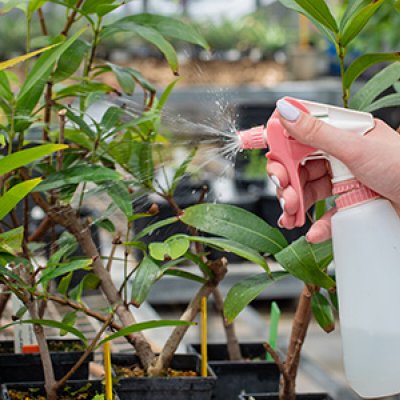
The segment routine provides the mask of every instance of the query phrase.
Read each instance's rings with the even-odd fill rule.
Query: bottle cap
[[[333,189],[333,194],[338,194],[339,196],[336,200],[336,205],[338,209],[342,209],[366,202],[367,201],[375,199],[382,197],[377,193],[365,186],[360,182],[354,179],[334,184]]]

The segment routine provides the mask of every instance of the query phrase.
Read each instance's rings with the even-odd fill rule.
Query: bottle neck
[[[333,194],[338,196],[335,201],[337,206],[338,210],[343,209],[364,203],[368,201],[374,200],[382,197],[377,193],[362,184],[362,183],[355,179],[352,179],[341,182],[335,183],[333,186]]]

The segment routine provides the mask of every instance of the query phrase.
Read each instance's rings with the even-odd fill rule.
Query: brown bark
[[[179,320],[192,322],[199,312],[201,304],[201,298],[209,296],[224,277],[227,271],[226,267],[227,263],[225,257],[220,260],[209,262],[209,266],[215,274],[215,278],[202,286],[191,301]],[[178,326],[174,329],[163,348],[154,366],[148,370],[149,375],[158,376],[166,368],[167,368],[172,360],[174,354],[180,343],[190,326],[189,324],[185,326]]]
[[[5,293],[6,287],[3,286],[3,290],[0,294],[0,320],[2,317],[2,315],[4,311],[11,296],[11,294],[9,293]]]
[[[48,214],[52,220],[65,228],[75,237],[85,255],[93,259],[93,271],[101,280],[101,288],[107,299],[110,304],[116,307],[116,313],[120,319],[123,326],[135,325],[136,321],[129,309],[123,303],[120,295],[113,282],[110,274],[104,266],[95,244],[91,236],[90,229],[82,224],[71,207],[67,206],[65,207],[54,207],[48,210]],[[146,369],[151,365],[155,357],[154,353],[142,333],[137,333],[131,334],[126,338],[134,346],[143,365]]]
[[[242,360],[243,358],[241,352],[240,346],[235,332],[235,327],[233,323],[228,322],[224,315],[223,308],[223,298],[220,290],[218,287],[213,290],[213,295],[215,303],[215,307],[217,311],[220,315],[222,319],[226,337],[228,354],[230,360]]]
[[[75,21],[78,11],[82,4],[84,0],[78,0],[74,9],[71,13],[61,33],[62,35],[67,36],[68,33],[71,27]]]
[[[280,400],[295,400],[296,396],[295,389],[296,379],[300,358],[300,354],[311,318],[311,293],[309,288],[305,286],[301,294],[294,318],[292,328],[285,366],[287,374],[281,376],[280,395]]]

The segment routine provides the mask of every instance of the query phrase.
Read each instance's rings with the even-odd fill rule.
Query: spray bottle
[[[347,378],[353,389],[366,399],[392,395],[400,392],[400,219],[390,202],[356,180],[349,169],[341,162],[328,154],[306,145],[300,143],[290,136],[282,125],[281,124],[276,109],[266,125],[238,133],[242,149],[269,148],[268,159],[278,161],[286,167],[291,184],[301,199],[299,211],[296,216],[296,226],[302,226],[305,221],[305,214],[302,189],[300,182],[299,168],[306,160],[325,158],[331,163],[333,192],[337,196],[336,203],[338,211],[332,218],[332,237],[339,305],[339,314],[343,347],[344,366]],[[371,114],[331,106],[307,101],[286,98],[286,100],[302,111],[320,118],[332,126],[353,131],[363,136],[374,127],[374,120]]]

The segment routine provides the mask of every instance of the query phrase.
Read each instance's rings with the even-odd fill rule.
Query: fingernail
[[[278,220],[277,223],[277,224],[279,228],[283,228],[282,224],[281,223],[281,222],[283,215],[281,215]]]
[[[294,106],[285,100],[281,99],[277,101],[277,108],[282,117],[291,122],[296,122],[300,115],[300,111]]]
[[[279,188],[281,188],[281,185],[278,177],[276,176],[272,176],[270,177],[273,183]]]
[[[283,209],[281,210],[284,210],[285,202],[286,201],[282,198],[279,199],[279,200],[281,208]]]

